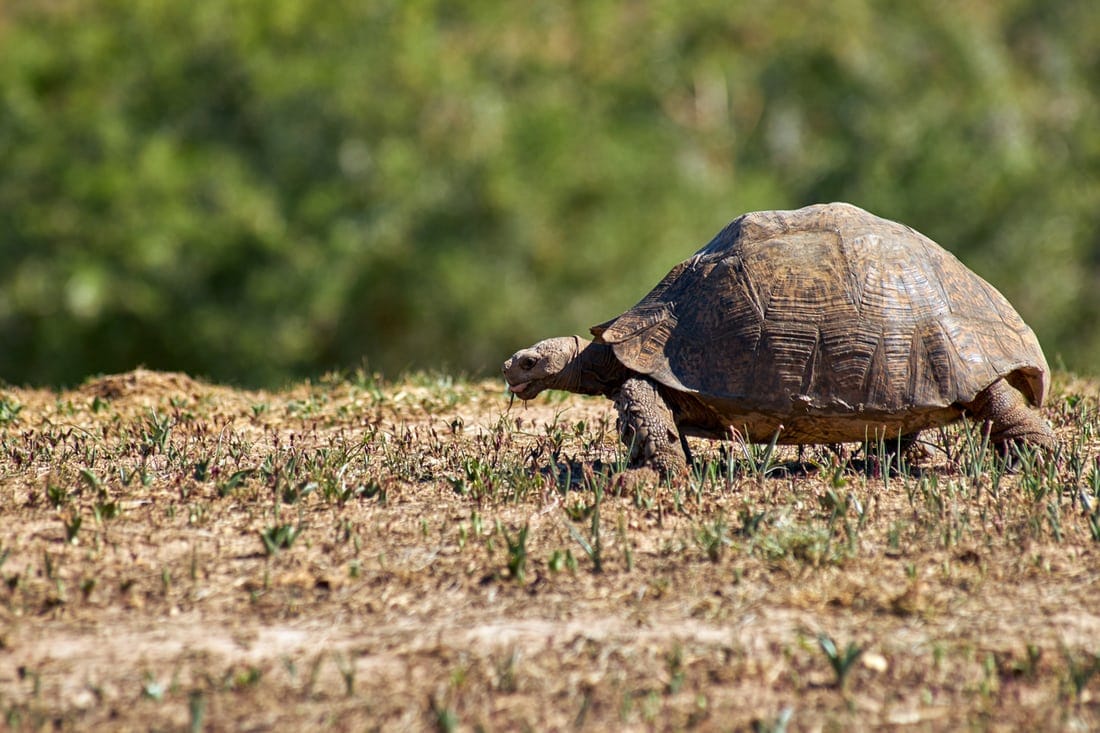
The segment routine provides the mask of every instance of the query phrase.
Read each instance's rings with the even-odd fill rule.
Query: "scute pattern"
[[[1005,298],[941,247],[914,230],[846,204],[826,204],[790,211],[759,212],[740,216],[690,259],[679,265],[631,311],[593,329],[598,341],[611,344],[621,363],[674,389],[690,392],[726,412],[742,408],[782,417],[810,412],[819,415],[881,414],[933,412],[971,399],[1001,376],[1021,390],[1032,404],[1041,405],[1046,393],[1048,368],[1036,338]]]

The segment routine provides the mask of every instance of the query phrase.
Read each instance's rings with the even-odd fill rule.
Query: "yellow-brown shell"
[[[599,342],[611,344],[618,359],[631,370],[648,375],[671,388],[692,394],[734,420],[744,411],[774,415],[813,414],[819,420],[862,413],[916,417],[973,400],[976,394],[1002,376],[1036,406],[1044,401],[1049,383],[1047,363],[1034,333],[1000,293],[936,243],[912,229],[847,204],[825,204],[795,210],[748,213],[735,220],[692,257],[675,267],[642,301],[621,316],[591,329]]]

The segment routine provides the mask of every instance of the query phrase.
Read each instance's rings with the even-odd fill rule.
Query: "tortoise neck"
[[[606,344],[595,343],[579,337],[574,337],[577,347],[576,355],[563,372],[562,379],[569,385],[563,388],[576,393],[607,396],[623,382],[628,372],[615,356],[612,347]]]

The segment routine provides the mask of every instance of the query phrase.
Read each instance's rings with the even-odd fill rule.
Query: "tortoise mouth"
[[[509,383],[508,387],[511,392],[522,399],[528,399],[535,396],[537,394],[537,390],[532,390],[529,394],[525,394],[531,385],[531,381],[521,381],[523,382]]]
[[[536,380],[528,380],[524,382],[508,382],[508,392],[517,396],[522,400],[532,400],[542,391],[542,387],[532,382]]]

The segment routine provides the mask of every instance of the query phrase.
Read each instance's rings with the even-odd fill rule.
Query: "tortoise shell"
[[[782,442],[861,440],[871,426],[881,426],[891,433],[904,433],[957,419],[960,405],[971,401],[983,389],[1002,377],[1038,407],[1048,391],[1048,365],[1035,335],[1001,293],[933,241],[909,227],[875,216],[853,205],[833,203],[793,210],[748,213],[733,221],[702,249],[674,268],[641,302],[620,316],[591,329],[597,341],[611,345],[617,358],[629,369],[649,376],[675,393],[690,393],[729,426],[746,426],[753,440],[763,440],[782,427]]]

